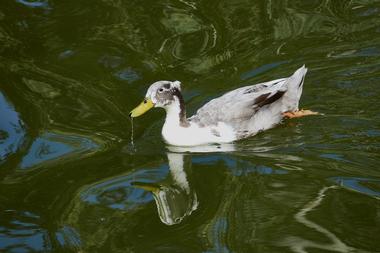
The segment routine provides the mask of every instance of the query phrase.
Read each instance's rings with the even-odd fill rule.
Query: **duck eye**
[[[161,88],[160,87],[159,92],[163,92],[163,88]]]

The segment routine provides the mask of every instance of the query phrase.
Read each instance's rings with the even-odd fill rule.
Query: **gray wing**
[[[272,103],[280,99],[287,90],[286,78],[281,79],[249,86],[242,87],[231,91],[221,96],[210,101],[198,110],[195,115],[188,119],[191,121],[197,123],[200,125],[215,125],[219,122],[225,122],[231,124],[237,123],[238,124],[243,121],[250,119],[261,107]]]

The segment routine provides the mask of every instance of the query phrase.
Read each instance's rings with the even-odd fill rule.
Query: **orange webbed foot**
[[[314,111],[301,109],[301,110],[296,111],[292,112],[286,112],[281,114],[286,118],[290,118],[289,119],[302,117],[306,116],[315,115],[319,115],[319,113]]]

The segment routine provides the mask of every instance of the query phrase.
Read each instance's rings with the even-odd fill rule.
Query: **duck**
[[[181,85],[181,81],[158,81],[151,84],[146,93],[144,100],[135,108],[129,113],[129,117],[134,118],[139,117],[152,108],[163,108],[166,112],[166,117],[162,129],[162,137],[167,144],[175,146],[196,146],[212,144],[230,143],[253,136],[260,132],[270,129],[277,125],[287,118],[296,118],[306,116],[319,114],[310,110],[299,110],[299,103],[302,93],[307,68],[303,65],[288,77],[242,87],[230,91],[217,98],[211,100],[198,109],[194,115],[188,118],[186,114],[186,109],[184,99],[182,95]]]

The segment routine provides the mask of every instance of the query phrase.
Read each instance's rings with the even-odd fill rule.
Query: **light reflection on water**
[[[49,252],[53,250],[54,241],[59,241],[60,247],[70,249],[80,249],[81,243],[78,233],[71,227],[66,226],[58,230],[55,234],[51,234],[41,217],[34,213],[27,211],[3,210],[0,214],[2,218],[0,221],[0,250],[7,252]]]
[[[380,199],[380,180],[376,179],[366,178],[344,177],[334,177],[330,179],[332,180],[342,187],[353,191],[367,195]]]
[[[26,133],[24,125],[17,112],[15,112],[13,106],[9,104],[2,93],[0,91],[0,113],[1,117],[0,124],[0,164],[5,161],[8,156],[17,152],[17,151],[25,141]]]
[[[46,133],[41,136],[35,139],[26,155],[22,159],[20,166],[21,169],[24,169],[43,164],[56,160],[63,159],[68,156],[75,154],[79,155],[80,154],[84,155],[84,154],[89,152],[93,152],[99,149],[99,145],[89,139],[86,139],[85,137],[69,135],[52,133]]]
[[[49,5],[47,0],[37,1],[21,0],[17,0],[15,1],[25,6],[32,8],[49,8]]]
[[[110,208],[115,209],[127,210],[137,208],[135,207],[153,200],[152,194],[146,194],[145,190],[133,186],[133,182],[136,181],[147,183],[154,183],[163,179],[167,176],[168,170],[168,166],[161,166],[155,169],[153,168],[147,168],[143,170],[139,170],[131,174],[119,176],[115,178],[109,179],[103,182],[100,182],[84,190],[80,193],[81,201],[87,202],[94,205],[104,205]]]
[[[329,190],[336,188],[338,188],[334,186],[325,187],[320,190],[316,198],[311,201],[304,206],[294,217],[296,221],[322,234],[328,238],[330,242],[328,243],[320,243],[308,240],[301,237],[290,236],[284,239],[284,240],[281,244],[289,247],[295,252],[300,253],[307,252],[307,248],[314,248],[321,249],[338,252],[349,252],[355,250],[344,243],[334,234],[322,226],[308,219],[306,215],[320,205]]]

